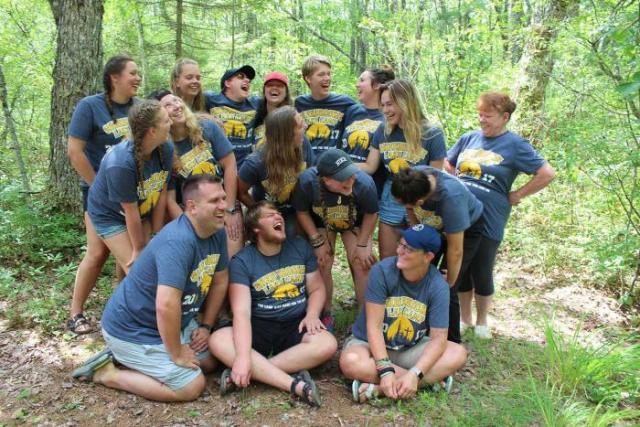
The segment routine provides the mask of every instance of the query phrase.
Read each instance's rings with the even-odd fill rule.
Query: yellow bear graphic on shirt
[[[414,336],[414,329],[412,324],[410,320],[403,316],[399,316],[396,320],[392,322],[387,331],[387,340],[390,341],[394,339],[398,335],[399,335],[408,341],[412,341]]]
[[[224,123],[224,129],[226,137],[232,137],[244,139],[247,137],[247,130],[244,124],[237,120],[229,120]]]
[[[279,300],[289,298],[297,298],[300,294],[299,290],[296,285],[290,284],[285,284],[276,288],[276,289],[272,295],[273,299]]]
[[[322,123],[312,123],[306,131],[306,135],[308,139],[312,140],[317,138],[322,139],[328,139],[331,133],[330,129],[326,124]]]
[[[364,130],[357,130],[349,135],[348,140],[348,145],[352,150],[358,146],[362,147],[363,149],[367,149],[369,146],[369,133]]]
[[[400,170],[405,169],[409,167],[409,163],[405,159],[401,158],[396,158],[392,160],[391,160],[389,164],[389,168],[391,172],[395,174],[399,172]]]

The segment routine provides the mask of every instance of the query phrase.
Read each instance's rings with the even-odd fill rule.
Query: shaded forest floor
[[[475,340],[472,332],[466,332],[464,344],[469,351],[469,363],[456,377],[452,394],[421,392],[413,402],[392,402],[385,399],[362,405],[351,402],[350,389],[338,371],[337,354],[329,364],[312,372],[323,397],[323,408],[313,410],[303,403],[295,402],[285,394],[260,385],[253,385],[247,390],[220,397],[218,391],[218,373],[209,377],[205,394],[195,402],[180,404],[159,404],[97,385],[72,380],[69,373],[79,363],[104,345],[99,333],[78,337],[41,335],[35,330],[20,328],[4,317],[0,321],[0,425],[28,424],[51,425],[222,425],[337,425],[541,425],[547,419],[536,403],[530,385],[535,381],[541,381],[547,368],[544,355],[545,337],[545,319],[560,336],[570,337],[574,335],[584,344],[599,344],[627,327],[628,320],[615,301],[602,292],[581,286],[577,276],[558,270],[545,278],[523,259],[509,258],[504,253],[498,266],[497,282],[498,286],[497,299],[492,311],[493,341]],[[345,327],[355,315],[349,284],[338,286],[336,298],[341,308],[338,313],[338,338],[343,341]],[[345,266],[337,266],[337,276],[347,278]],[[6,312],[8,301],[2,301],[0,312]]]

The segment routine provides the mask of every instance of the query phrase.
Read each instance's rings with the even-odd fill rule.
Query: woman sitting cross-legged
[[[231,261],[229,297],[233,315],[233,326],[220,329],[210,337],[209,346],[212,353],[229,368],[222,373],[220,388],[223,394],[233,387],[247,387],[251,380],[256,380],[283,390],[301,398],[313,406],[320,406],[321,402],[319,392],[307,370],[316,367],[330,359],[336,351],[337,343],[334,337],[326,331],[319,317],[324,303],[325,290],[311,246],[301,238],[286,238],[284,219],[273,203],[262,201],[249,208],[245,218],[245,231],[252,243],[239,252]]]
[[[397,250],[397,256],[387,258],[374,265],[369,274],[365,308],[361,310],[352,328],[353,335],[346,339],[340,359],[340,367],[344,375],[353,380],[352,389],[354,401],[361,402],[380,394],[393,399],[405,399],[415,396],[418,388],[437,383],[443,384],[446,390],[450,390],[453,374],[466,363],[466,350],[461,345],[447,341],[449,288],[441,274],[430,262],[440,248],[441,240],[438,232],[430,226],[419,224],[401,232],[401,238]]]

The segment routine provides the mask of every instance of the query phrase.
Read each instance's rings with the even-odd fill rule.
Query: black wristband
[[[199,323],[198,326],[198,328],[203,328],[207,329],[209,333],[211,333],[213,329],[213,326],[205,323]]]
[[[382,377],[385,373],[389,372],[391,373],[395,373],[395,368],[392,366],[388,366],[381,369],[377,370],[379,377]]]

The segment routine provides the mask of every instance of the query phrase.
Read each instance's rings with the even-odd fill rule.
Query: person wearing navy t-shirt
[[[370,272],[366,296],[366,306],[361,309],[352,329],[352,334],[345,342],[339,361],[342,373],[352,380],[352,397],[357,403],[369,399],[381,393],[394,400],[414,397],[418,388],[437,383],[443,385],[448,392],[452,387],[452,375],[466,363],[466,350],[460,345],[447,340],[449,288],[439,271],[430,263],[440,249],[441,239],[438,231],[422,223],[402,231],[397,250],[397,256],[387,258],[374,265]]]
[[[361,103],[350,107],[346,114],[342,144],[342,149],[357,163],[366,162],[374,133],[384,121],[384,117],[380,107],[380,89],[383,84],[395,78],[395,72],[388,66],[384,65],[379,68],[370,68],[362,72],[358,79],[356,86],[358,97]],[[373,176],[379,196],[382,191],[382,187],[386,178],[386,170],[381,163]]]
[[[264,142],[265,130],[265,120],[267,115],[280,107],[285,106],[292,105],[292,101],[289,86],[289,79],[284,73],[273,71],[265,75],[263,81],[263,95],[260,99],[255,119],[254,128],[255,149],[260,148]]]
[[[444,253],[438,253],[434,259],[435,265],[446,271],[446,279],[450,287],[449,340],[460,343],[460,331],[459,327],[460,315],[458,298],[455,286],[464,258],[464,243],[468,233],[482,226],[483,205],[467,188],[460,180],[440,170],[427,166],[415,166],[416,167],[400,170],[392,179],[391,194],[405,207],[410,224],[420,223],[432,226],[441,233],[446,243]]]
[[[206,110],[213,116],[222,122],[222,126],[227,137],[233,146],[237,164],[239,170],[247,155],[253,151],[254,143],[254,121],[260,97],[250,96],[251,81],[255,78],[255,70],[249,64],[241,67],[226,70],[220,81],[221,93],[205,92],[205,99]]]
[[[141,79],[135,62],[129,56],[121,54],[111,57],[105,65],[103,73],[104,92],[83,98],[76,106],[69,124],[68,137],[68,155],[71,164],[80,176],[87,241],[86,253],[79,265],[75,280],[69,320],[66,327],[71,331],[80,334],[91,333],[95,329],[83,313],[85,303],[96,282],[109,254],[109,249],[98,237],[88,217],[87,202],[89,188],[92,184],[99,169],[101,160],[108,149],[122,140],[128,130],[128,112],[135,99]],[[117,272],[120,279],[124,273],[118,267]]]
[[[475,295],[477,315],[474,331],[476,336],[483,338],[491,338],[487,316],[494,290],[493,271],[496,256],[512,206],[519,204],[522,199],[545,188],[555,177],[555,171],[525,139],[507,130],[506,126],[517,105],[507,95],[495,92],[488,92],[481,95],[478,104],[480,131],[470,132],[462,136],[448,152],[447,159],[447,167],[451,173],[456,173],[469,189],[484,205],[483,226],[474,236],[472,240],[465,239],[465,262],[469,252],[469,265],[458,281],[461,311],[461,323],[463,327],[472,325],[471,302]],[[512,191],[512,185],[519,173],[534,175],[529,181],[517,190]]]
[[[98,235],[104,242],[114,256],[118,264],[127,272],[147,242],[151,233],[159,231],[164,224],[166,209],[167,188],[173,161],[173,144],[168,142],[171,121],[165,109],[155,100],[145,100],[134,105],[130,110],[128,118],[131,134],[130,138],[113,147],[104,157],[94,183],[90,189],[88,200],[88,212],[90,220]]]
[[[167,206],[170,219],[174,219],[182,214],[182,201],[181,188],[185,179],[193,174],[201,174],[206,173],[224,178],[224,186],[228,204],[225,225],[227,232],[228,251],[231,257],[238,252],[243,245],[241,209],[236,209],[237,181],[237,167],[232,146],[219,126],[212,121],[205,118],[197,119],[193,112],[187,107],[182,99],[165,90],[160,90],[153,93],[152,97],[159,100],[161,104],[167,111],[172,121],[171,130],[171,135],[177,155],[177,159],[168,188],[168,195]]]
[[[298,222],[308,237],[318,260],[326,290],[327,297],[324,308],[323,322],[331,332],[333,328],[333,318],[331,314],[333,290],[332,270],[334,259],[334,250],[338,233],[341,236],[354,282],[356,299],[359,306],[363,306],[368,272],[376,260],[372,252],[372,237],[377,220],[378,207],[376,189],[371,177],[359,170],[344,151],[331,148],[320,155],[316,167],[304,171],[298,181],[291,201],[296,211]]]
[[[197,399],[205,389],[204,373],[215,369],[215,360],[207,351],[210,332],[226,295],[228,284],[226,241],[224,225],[225,194],[219,178],[204,174],[189,177],[185,182],[183,194],[185,210],[183,215],[168,224],[153,238],[108,302],[102,319],[103,335],[108,348],[87,361],[72,373],[74,378],[84,378],[109,387],[126,391],[156,401],[188,401]],[[114,359],[129,369],[118,369],[113,364]],[[198,312],[202,312],[202,322],[196,322]]]
[[[276,205],[285,218],[287,236],[292,236],[296,234],[296,220],[295,213],[290,203],[291,196],[299,175],[306,169],[315,163],[313,152],[308,142],[304,136],[305,125],[301,115],[292,106],[282,106],[268,114],[265,119],[265,143],[249,156],[239,171],[238,183],[239,195],[240,200],[247,206],[251,206],[261,200],[268,200]],[[252,188],[252,195],[248,192]]]
[[[213,355],[230,368],[223,372],[220,380],[222,393],[236,387],[247,387],[253,379],[300,397],[312,406],[321,406],[319,392],[307,370],[318,366],[330,359],[338,347],[334,337],[326,331],[319,317],[325,298],[324,288],[313,251],[307,242],[300,237],[286,238],[283,216],[272,203],[262,201],[249,208],[245,218],[245,229],[251,243],[233,258],[230,265],[230,277],[229,298],[233,314],[233,326],[220,329],[211,336],[209,345]]]
[[[387,171],[387,177],[380,199],[380,215],[379,238],[380,257],[385,258],[394,254],[400,231],[409,224],[404,207],[395,201],[390,191],[392,176],[402,169],[417,165],[429,165],[441,170],[446,152],[443,130],[429,124],[424,115],[418,97],[417,91],[413,83],[405,79],[397,79],[382,85],[380,99],[385,120],[374,133],[367,161],[358,165],[369,174],[374,174],[381,162]]]
[[[331,63],[325,56],[313,55],[305,59],[302,68],[302,76],[310,90],[310,94],[300,96],[295,99],[295,109],[301,113],[308,127],[306,133],[317,157],[324,150],[332,148],[340,148],[341,139],[344,128],[345,115],[350,106],[355,105],[355,101],[348,96],[335,94],[330,92],[331,78]]]

